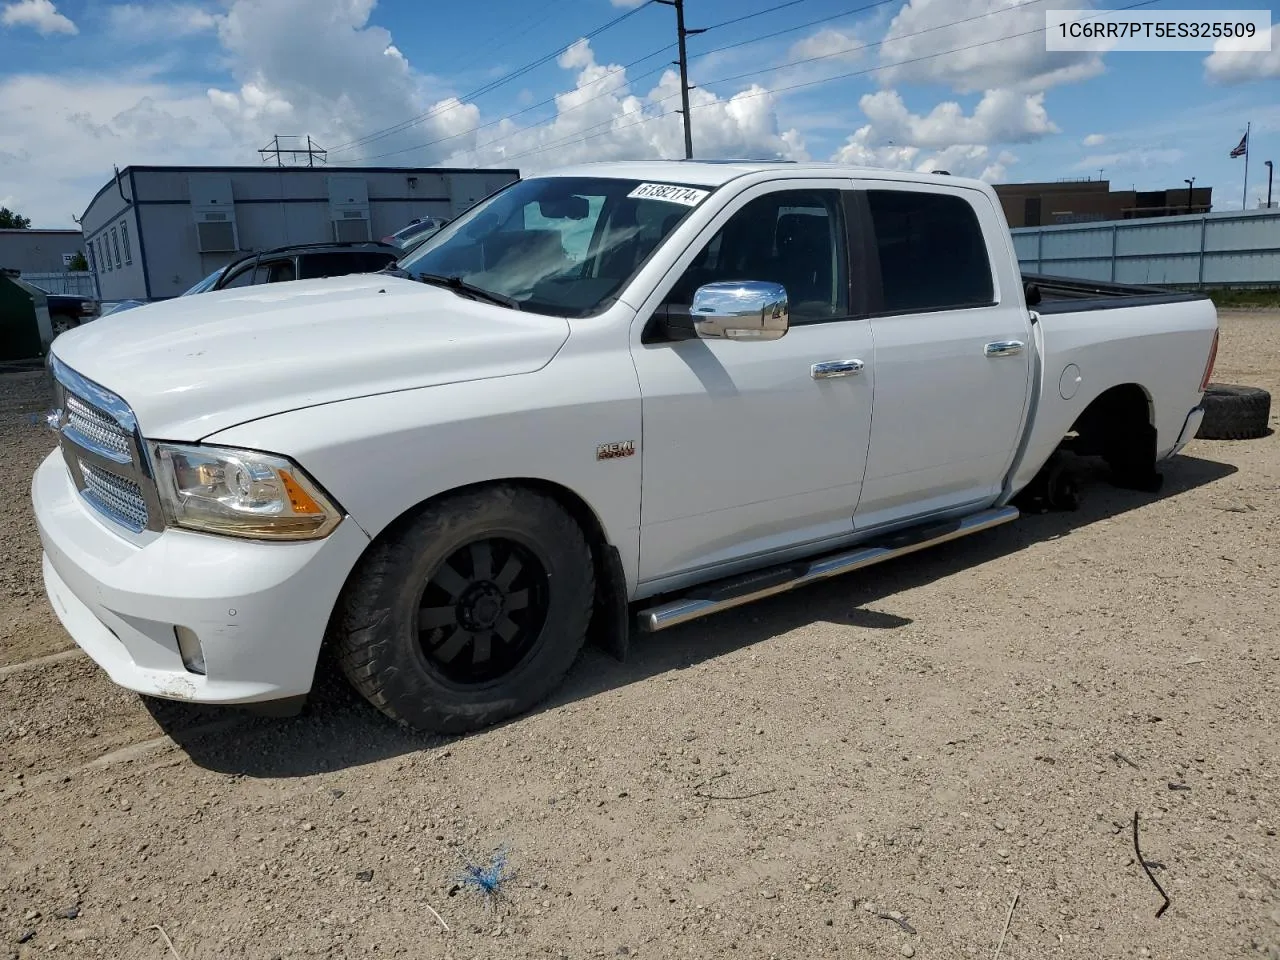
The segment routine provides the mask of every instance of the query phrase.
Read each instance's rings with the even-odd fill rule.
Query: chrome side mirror
[[[785,288],[780,284],[758,281],[711,282],[698,288],[694,295],[690,312],[698,338],[756,341],[780,339],[787,332],[789,325],[789,304]]]

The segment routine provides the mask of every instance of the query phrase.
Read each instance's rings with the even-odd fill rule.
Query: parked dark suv
[[[224,266],[185,292],[182,296],[251,285],[375,272],[395,262],[405,252],[394,245],[379,242],[306,244],[285,246],[249,255]]]

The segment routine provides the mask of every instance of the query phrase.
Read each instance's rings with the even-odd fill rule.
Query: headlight
[[[252,451],[206,446],[190,446],[159,443],[151,445],[159,494],[168,522],[175,527],[256,539],[289,540],[317,539],[328,535],[342,519],[342,514],[305,473],[287,458]]]

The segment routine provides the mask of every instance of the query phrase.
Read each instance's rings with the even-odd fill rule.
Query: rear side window
[[[218,286],[218,289],[228,289],[248,286],[253,285],[254,279],[254,265],[250,263],[233,274],[223,283]]]
[[[375,253],[353,251],[342,253],[323,253],[307,254],[300,257],[300,279],[310,279],[343,276],[356,273],[374,272],[393,260],[394,256]]]
[[[293,259],[283,259],[262,262],[257,266],[253,284],[285,282],[297,279]]]
[[[876,237],[883,297],[879,312],[890,313],[935,311],[992,304],[994,295],[991,268],[981,227],[973,208],[963,199],[954,195],[874,189],[866,193]]]

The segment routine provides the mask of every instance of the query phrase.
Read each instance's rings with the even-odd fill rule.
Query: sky
[[[649,0],[198,0],[0,0],[0,202],[45,227],[70,226],[112,174],[113,165],[258,165],[258,151],[276,135],[310,137],[328,150],[328,165],[513,167],[528,175],[563,164],[592,160],[683,157],[674,9]],[[1245,161],[1227,156],[1252,122],[1249,208],[1266,193],[1265,159],[1280,159],[1280,30],[1271,51],[1046,53],[1045,9],[1122,7],[1123,0],[686,0],[687,27],[708,29],[688,38],[694,156],[822,160],[901,169],[940,169],[997,183],[1104,177],[1117,189],[1212,186],[1214,210],[1241,209]],[[1142,9],[1240,9],[1242,0],[1153,0]]]

